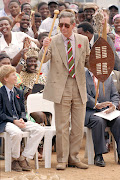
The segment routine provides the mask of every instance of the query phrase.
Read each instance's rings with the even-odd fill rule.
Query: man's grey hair
[[[62,11],[59,15],[58,17],[60,22],[61,17],[62,18],[70,18],[70,22],[71,24],[75,23],[75,16],[72,12]]]

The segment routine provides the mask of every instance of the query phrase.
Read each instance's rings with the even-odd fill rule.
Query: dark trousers
[[[92,129],[92,135],[94,147],[94,150],[96,155],[105,153],[107,152],[105,138],[105,129],[106,127],[110,127],[110,129],[114,137],[117,144],[117,151],[119,155],[120,153],[120,116],[114,120],[110,121],[109,121],[97,116],[91,115],[89,121],[89,125],[88,123],[87,127]]]

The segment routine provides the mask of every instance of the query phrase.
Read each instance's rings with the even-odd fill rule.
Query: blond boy
[[[39,144],[44,135],[44,128],[39,125],[38,124],[27,121],[25,112],[24,103],[23,92],[19,89],[13,86],[15,85],[17,80],[16,73],[16,69],[13,67],[9,65],[5,65],[5,66],[0,67],[0,83],[1,81],[3,85],[4,86],[0,88],[0,133],[6,131],[10,135],[12,146],[12,170],[19,171],[25,170],[26,171],[30,171],[31,169],[26,159],[26,158],[33,159],[34,154],[37,150]],[[22,138],[22,131],[27,131],[30,133],[30,137],[21,155],[20,154],[20,145]]]

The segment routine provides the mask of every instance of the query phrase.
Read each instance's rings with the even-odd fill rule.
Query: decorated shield
[[[104,82],[109,76],[114,68],[114,54],[112,49],[106,40],[101,37],[95,42],[95,43],[91,50],[89,62],[90,66],[90,70],[99,81]]]

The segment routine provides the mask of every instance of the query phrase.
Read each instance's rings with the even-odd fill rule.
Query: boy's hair
[[[16,71],[15,67],[14,67],[10,65],[4,65],[0,67],[0,81],[4,86],[6,83],[4,79],[5,78],[7,78],[11,73],[16,72]]]
[[[0,52],[0,62],[5,58],[7,58],[11,60],[10,58],[6,53],[2,52],[1,54]]]
[[[44,36],[48,37],[46,36],[48,36],[48,32],[43,32],[38,35],[38,40],[39,40]]]

